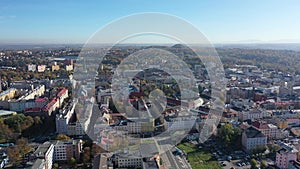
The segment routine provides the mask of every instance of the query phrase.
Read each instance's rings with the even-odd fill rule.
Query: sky
[[[173,15],[181,18],[192,24],[199,30],[213,43],[246,43],[250,42],[257,43],[300,43],[300,24],[299,20],[300,16],[300,0],[250,0],[246,1],[236,0],[134,0],[109,0],[105,1],[95,0],[85,1],[63,0],[40,1],[42,0],[0,0],[0,43],[85,43],[97,30],[119,18],[136,13],[151,12],[159,12]]]

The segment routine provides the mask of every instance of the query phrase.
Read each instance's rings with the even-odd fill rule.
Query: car
[[[242,166],[246,166],[246,165],[243,161]]]
[[[242,166],[241,163],[237,163],[237,166],[241,167]]]

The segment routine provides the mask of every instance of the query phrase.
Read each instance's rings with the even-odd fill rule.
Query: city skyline
[[[224,2],[220,1],[200,1],[202,2],[192,1],[187,2],[179,1],[166,1],[162,2],[158,1],[144,2],[133,0],[122,2],[113,1],[105,2],[90,1],[89,3],[68,1],[60,1],[42,2],[34,0],[26,1],[7,1],[5,0],[0,2],[0,38],[0,43],[85,43],[96,31],[119,18],[137,13],[152,12],[164,13],[176,16],[181,18],[192,24],[202,32],[212,43],[300,43],[300,24],[296,22],[300,15],[297,11],[300,2],[293,0],[287,2],[283,2],[278,0],[272,1],[253,1],[243,2],[232,0]]]

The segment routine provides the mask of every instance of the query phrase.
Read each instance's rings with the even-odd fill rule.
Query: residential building
[[[43,168],[48,169],[52,169],[53,159],[54,152],[54,148],[53,144],[52,144],[49,142],[45,142],[44,144],[40,145],[34,153],[35,156],[40,159],[44,160],[44,165],[45,167]],[[40,164],[39,167],[40,169]]]
[[[259,146],[266,146],[267,142],[267,136],[266,136],[260,131],[253,127],[249,127],[243,132],[242,137],[242,144],[246,151],[250,152],[253,149],[258,147]]]
[[[127,123],[127,129],[128,133],[138,133],[153,132],[155,128],[154,119],[129,119],[129,121]]]
[[[27,64],[28,71],[30,71],[35,72],[36,70],[36,65],[34,64],[29,64],[28,66]]]
[[[66,71],[72,71],[73,69],[73,65],[66,65],[65,67]]]
[[[272,124],[270,124],[264,121],[256,121],[252,123],[253,128],[254,127],[263,133],[263,134],[267,136],[268,140],[275,139],[277,138],[277,134],[279,134],[279,132],[278,127]]]
[[[58,66],[56,62],[54,62],[54,63],[51,67],[52,73],[54,71],[58,71],[60,68],[59,64]]]
[[[283,143],[278,143],[278,145],[282,148],[276,152],[276,163],[275,161],[276,166],[280,168],[281,169],[288,169],[289,167],[289,162],[292,161],[297,161],[297,156],[298,150],[296,149],[291,145],[290,145]]]
[[[14,88],[10,88],[10,89],[3,91],[0,93],[0,101],[8,100],[14,98],[17,91],[18,90]]]
[[[241,121],[249,120],[253,121],[255,120],[264,118],[265,117],[269,115],[265,112],[261,110],[257,109],[251,109],[249,110],[244,110],[240,112],[239,111],[238,118]]]
[[[46,65],[38,65],[37,67],[37,71],[40,72],[44,72],[46,69]]]
[[[59,162],[60,161],[64,162],[69,161],[72,157],[75,158],[78,162],[80,159],[80,154],[82,151],[82,140],[57,140],[54,144],[54,160]]]

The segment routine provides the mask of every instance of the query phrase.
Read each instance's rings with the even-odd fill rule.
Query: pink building
[[[278,144],[283,148],[279,150],[278,150],[276,154],[276,163],[275,161],[276,166],[280,168],[281,169],[288,169],[289,162],[291,161],[295,161],[297,160],[297,156],[298,150],[295,149],[295,148],[284,143],[282,143]]]

